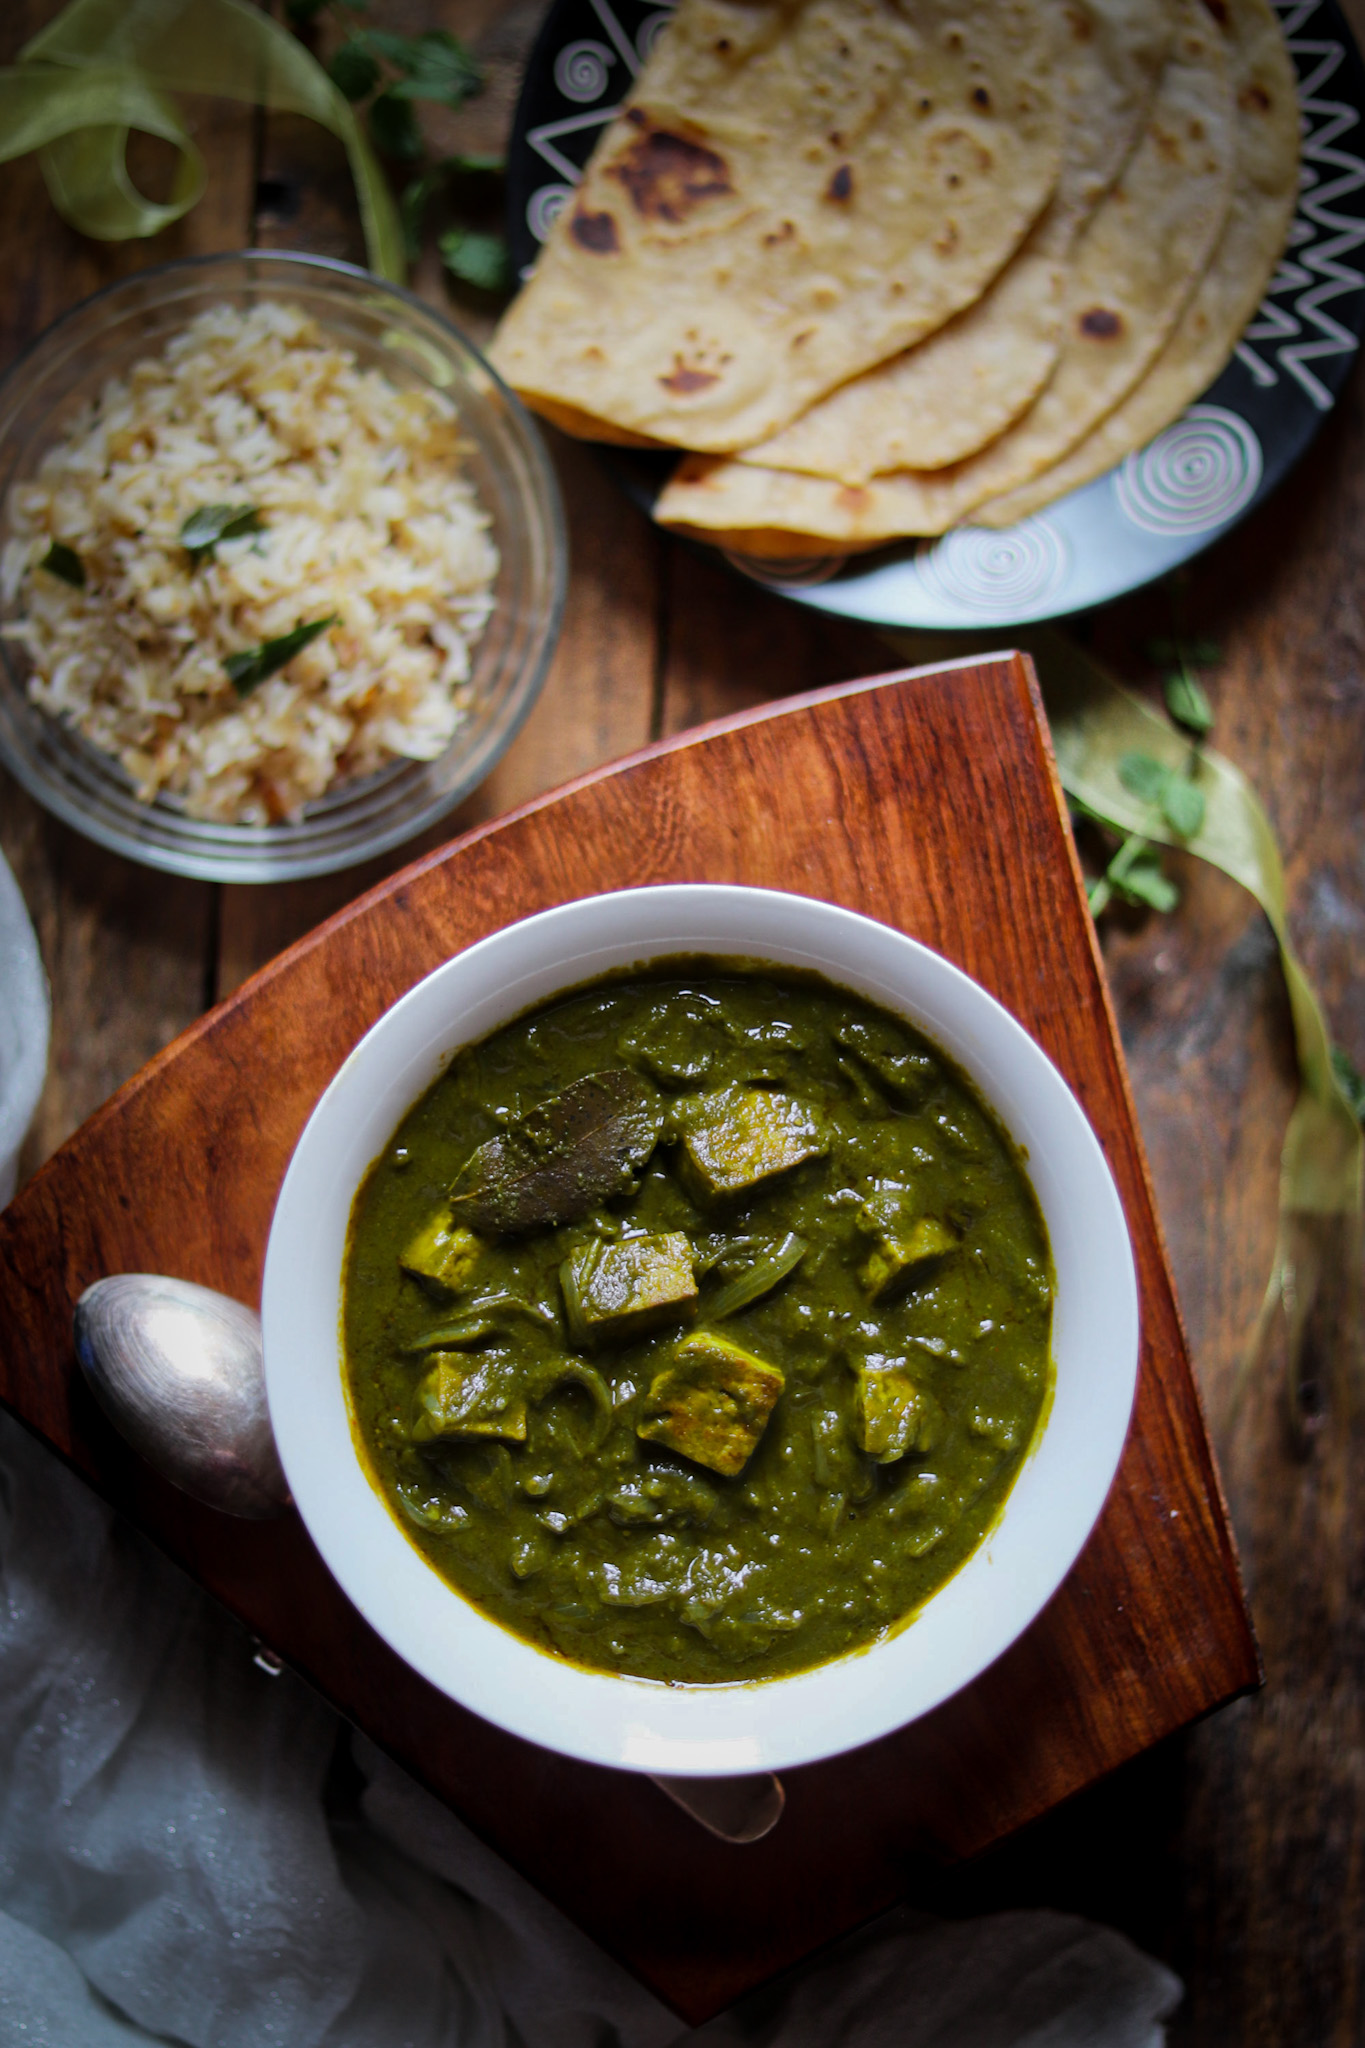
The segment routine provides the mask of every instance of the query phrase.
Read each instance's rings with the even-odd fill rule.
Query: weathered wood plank
[[[1177,1954],[1190,1980],[1189,2007],[1175,2034],[1182,2047],[1227,2040],[1268,2048],[1293,2040],[1343,2044],[1365,2040],[1361,1974],[1365,1821],[1365,1664],[1359,1628],[1365,1536],[1365,1456],[1358,1326],[1350,1338],[1325,1328],[1310,1364],[1329,1412],[1306,1459],[1288,1445],[1274,1373],[1253,1384],[1236,1435],[1223,1434],[1224,1470],[1266,1663],[1267,1690],[1188,1737],[1179,1848],[1185,1909]],[[1365,390],[1358,369],[1313,452],[1265,509],[1194,569],[1186,598],[1190,620],[1223,644],[1226,660],[1213,679],[1220,742],[1265,798],[1285,854],[1293,931],[1337,1034],[1359,1063],[1365,1056],[1360,994],[1365,885],[1358,844],[1365,789],[1361,536],[1365,529]],[[1196,1356],[1212,1414],[1224,1416],[1274,1248],[1278,1148],[1294,1087],[1288,1014],[1274,951],[1260,915],[1222,878],[1192,874],[1180,915],[1113,938],[1107,952]],[[1105,634],[1138,638],[1161,628],[1136,608],[1115,614]],[[1354,1413],[1343,1414],[1331,1382],[1355,1381]]]
[[[881,668],[889,657],[886,644],[869,628],[795,607],[726,567],[718,557],[670,537],[661,658],[660,730],[668,734],[788,694],[792,694]]]

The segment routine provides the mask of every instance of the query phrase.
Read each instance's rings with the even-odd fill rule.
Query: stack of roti
[[[492,362],[537,411],[584,438],[687,450],[657,502],[656,518],[734,549],[771,558],[853,550],[973,523],[1007,526],[1112,466],[1178,416],[1220,371],[1264,293],[1285,244],[1297,192],[1299,127],[1294,70],[1267,0],[840,0],[683,0],[627,102],[609,128],[492,345]]]

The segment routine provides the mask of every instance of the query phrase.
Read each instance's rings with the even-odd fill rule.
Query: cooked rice
[[[434,390],[403,390],[327,338],[299,308],[266,301],[244,312],[224,304],[204,312],[153,357],[111,382],[44,459],[37,478],[10,491],[11,538],[0,560],[0,592],[22,615],[3,629],[29,650],[31,699],[121,762],[145,802],[174,791],[193,817],[254,825],[292,818],[341,779],[366,775],[397,755],[428,761],[443,752],[469,709],[471,653],[490,615],[498,560],[487,517],[463,471],[456,408]],[[224,672],[224,659],[335,612],[339,622],[241,700]],[[199,507],[255,505],[265,529],[223,542],[196,565],[178,538],[183,521]],[[78,590],[38,567],[55,540],[79,555],[87,583]]]

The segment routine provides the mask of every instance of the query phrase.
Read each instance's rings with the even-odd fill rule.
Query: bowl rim
[[[246,883],[297,880],[340,870],[384,854],[420,835],[462,802],[491,772],[515,739],[539,699],[560,639],[568,590],[569,546],[562,492],[538,422],[469,336],[438,307],[409,288],[345,260],[300,251],[246,247],[165,259],[103,285],[54,317],[0,375],[0,420],[27,370],[50,352],[54,337],[105,303],[174,277],[247,262],[336,278],[399,302],[445,331],[465,372],[486,378],[513,421],[530,474],[530,495],[539,503],[550,592],[538,645],[513,710],[447,786],[431,794],[417,809],[343,847],[324,842],[311,852],[292,837],[298,826],[235,826],[204,821],[207,831],[182,838],[174,806],[138,804],[128,785],[129,825],[91,810],[8,736],[8,718],[0,718],[0,759],[31,797],[86,838],[144,865],[195,879]],[[435,765],[396,758],[354,787],[376,793],[407,769]],[[85,743],[100,781],[119,774],[117,762]],[[82,738],[48,717],[52,745],[71,750]],[[282,275],[277,287],[262,279],[262,289],[285,289]],[[305,806],[305,823],[317,808]]]
[[[389,1007],[348,1055],[305,1125],[281,1186],[267,1247],[262,1303],[266,1384],[273,1425],[291,1492],[323,1560],[375,1631],[436,1689],[517,1736],[592,1763],[679,1776],[719,1776],[803,1765],[882,1737],[944,1703],[1004,1654],[1052,1598],[1093,1530],[1117,1472],[1131,1417],[1138,1363],[1138,1285],[1123,1207],[1098,1139],[1066,1081],[1036,1042],[988,991],[923,943],[856,911],[787,892],[723,884],[661,884],[563,902],[498,930],[443,962]],[[1048,1226],[1058,1281],[1053,1324],[1054,1398],[1000,1514],[975,1552],[907,1624],[870,1646],[796,1674],[718,1684],[666,1684],[585,1669],[525,1641],[472,1605],[425,1561],[365,1472],[353,1444],[339,1333],[345,1234],[355,1190],[406,1112],[456,1052],[553,994],[633,963],[692,954],[814,970],[910,1019],[964,1068],[1023,1152]]]

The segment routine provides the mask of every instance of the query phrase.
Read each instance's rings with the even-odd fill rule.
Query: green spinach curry
[[[1051,1261],[1042,1217],[1015,1148],[960,1071],[904,1022],[815,977],[777,976],[728,961],[682,959],[568,994],[465,1049],[408,1114],[355,1198],[347,1258],[343,1328],[353,1414],[372,1478],[428,1561],[472,1602],[526,1639],[583,1665],[674,1682],[730,1681],[797,1671],[869,1643],[912,1614],[971,1554],[1000,1510],[1041,1417],[1050,1384]]]

